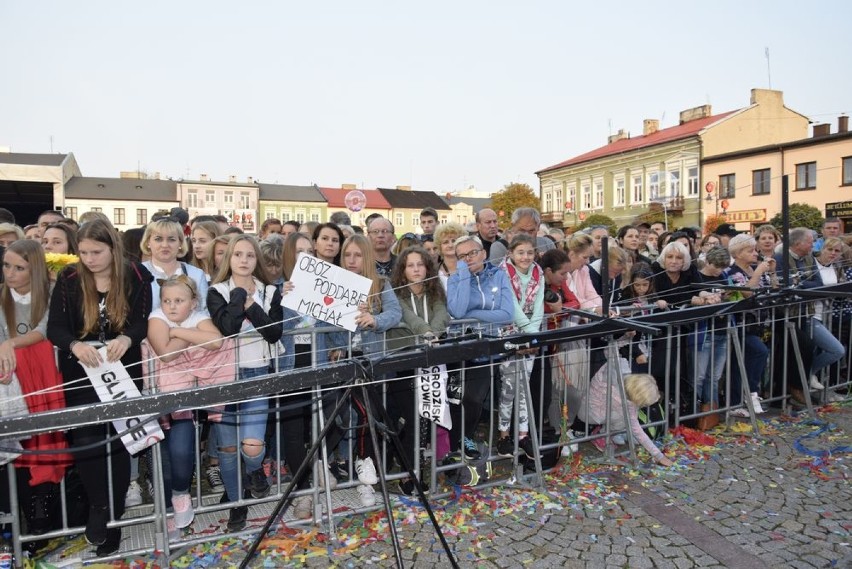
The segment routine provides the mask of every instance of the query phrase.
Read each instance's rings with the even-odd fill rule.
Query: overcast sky
[[[717,113],[747,106],[751,88],[770,86],[765,49],[769,47],[772,88],[783,90],[787,106],[835,129],[837,114],[852,112],[852,76],[850,72],[852,3],[784,1],[649,2],[587,3],[565,1],[297,2],[53,2],[0,0],[0,144],[17,152],[51,152],[73,152],[86,176],[118,176],[120,170],[142,169],[177,178],[197,179],[202,172],[222,181],[230,175],[273,183],[333,186],[351,182],[367,188],[403,185],[444,193],[472,185],[489,193],[517,180],[538,187],[535,171],[605,144],[607,136],[621,128],[641,135],[643,118],[658,118],[662,128],[676,124],[680,110],[710,102]]]

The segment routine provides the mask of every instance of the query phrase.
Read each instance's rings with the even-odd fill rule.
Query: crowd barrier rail
[[[312,443],[324,426],[322,399],[349,385],[366,385],[379,392],[382,403],[388,405],[387,387],[402,372],[442,364],[457,365],[462,388],[470,365],[487,366],[492,374],[485,409],[476,433],[460,433],[483,442],[488,462],[512,465],[479,486],[514,484],[542,485],[544,470],[539,459],[544,452],[567,454],[576,445],[602,439],[606,446],[600,460],[610,460],[619,454],[639,467],[634,438],[629,428],[615,432],[609,424],[617,412],[627,419],[627,407],[608,405],[606,421],[598,433],[590,425],[569,437],[567,418],[581,412],[571,394],[588,386],[590,371],[607,364],[607,390],[617,390],[622,402],[626,401],[621,365],[612,365],[623,356],[631,365],[644,340],[648,349],[647,364],[661,387],[662,416],[646,422],[644,428],[662,430],[716,414],[730,427],[733,411],[744,408],[758,436],[755,407],[747,381],[755,356],[765,358],[758,390],[765,404],[789,409],[797,397],[806,412],[813,412],[815,401],[825,402],[843,390],[848,398],[852,365],[850,326],[852,282],[818,289],[760,291],[743,301],[624,317],[589,318],[588,322],[535,334],[516,334],[500,337],[487,336],[475,321],[453,322],[455,332],[442,341],[319,364],[317,335],[331,331],[325,328],[310,329],[312,367],[275,372],[260,378],[171,392],[146,394],[142,397],[0,419],[0,440],[23,437],[138,416],[162,416],[180,409],[199,409],[257,398],[270,398],[270,420],[277,432],[278,416],[292,394],[310,394]],[[495,454],[495,412],[499,395],[499,358],[528,347],[539,348],[531,380],[522,386],[531,405],[530,431],[535,443],[537,461],[522,461],[517,450],[511,459]],[[106,560],[159,551],[164,560],[185,547],[212,539],[210,535],[186,535],[169,540],[160,444],[148,451],[154,495],[151,503],[128,510],[122,519],[110,521],[110,527],[148,528],[155,543],[123,550]],[[64,484],[60,491],[62,527],[39,536],[25,530],[20,518],[16,469],[11,463],[7,468],[11,513],[2,514],[0,521],[11,525],[16,563],[21,564],[23,547],[28,542],[82,533],[83,528],[69,526]],[[204,492],[200,423],[195,432],[196,463],[193,493],[196,515],[223,510],[238,505],[254,506],[279,501],[289,484],[275,475],[269,497],[218,504],[219,492]],[[439,490],[442,477],[469,464],[462,454],[459,461],[443,465],[436,456],[438,431],[430,422],[424,452],[420,436],[414,436],[414,469],[432,490],[430,499],[447,495]],[[335,538],[337,518],[384,507],[383,498],[372,507],[336,508],[339,492],[312,484],[309,489],[294,491],[291,496],[313,495],[314,515],[312,520],[285,519],[291,525],[319,523]],[[810,362],[813,358],[813,306],[823,304],[822,323],[844,347],[843,358],[820,371],[823,390],[809,389]],[[718,392],[725,396],[709,409],[702,410],[695,383],[702,339],[709,337],[711,354],[718,348],[726,356],[710,362],[710,376],[718,376]],[[356,487],[351,432],[359,426],[351,422],[344,426],[343,455],[350,479],[338,487],[344,490]],[[376,452],[389,482],[402,480],[406,474],[388,468],[393,453],[384,441]],[[285,462],[278,437],[267,436],[267,455],[276,469]],[[559,440],[543,440],[548,425],[559,431]],[[756,354],[752,349],[757,332],[767,353]],[[332,450],[323,446],[319,456],[328,466]],[[625,438],[626,450],[618,450],[618,436]],[[518,396],[513,409],[517,422]],[[569,352],[567,365],[559,359]],[[314,481],[319,475],[314,463]],[[291,474],[299,466],[290,464]]]

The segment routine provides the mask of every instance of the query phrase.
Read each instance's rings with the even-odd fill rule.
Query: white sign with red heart
[[[333,325],[341,327],[353,332],[357,330],[355,319],[359,313],[359,305],[367,301],[371,284],[370,279],[321,260],[305,253],[299,253],[291,278],[294,289],[283,296],[282,305],[295,311]]]

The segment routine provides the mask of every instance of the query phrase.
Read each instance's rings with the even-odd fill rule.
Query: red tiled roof
[[[345,197],[352,190],[337,188],[330,188],[320,187],[319,189],[328,202],[328,207],[337,208],[346,208]],[[370,209],[391,209],[391,205],[377,189],[358,189],[365,194],[367,202],[365,208]]]
[[[565,167],[593,160],[687,138],[697,135],[704,128],[738,111],[730,111],[705,118],[693,120],[686,123],[660,130],[649,135],[644,135],[618,140],[612,143],[546,168],[535,172],[538,174]]]

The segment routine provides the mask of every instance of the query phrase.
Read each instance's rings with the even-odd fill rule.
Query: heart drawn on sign
[[[330,296],[325,296],[323,299],[325,305],[329,305],[333,303],[334,302],[334,298]]]

